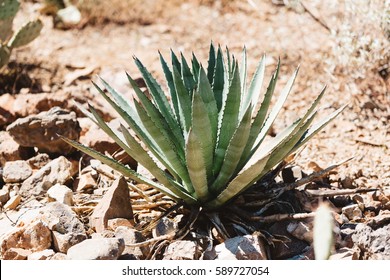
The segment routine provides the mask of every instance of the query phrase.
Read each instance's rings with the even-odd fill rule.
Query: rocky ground
[[[0,97],[0,257],[4,259],[313,259],[312,238],[312,212],[321,200],[327,201],[335,212],[335,244],[332,259],[390,259],[390,125],[389,77],[373,72],[367,73],[367,78],[353,81],[356,92],[350,92],[351,80],[347,75],[326,70],[332,61],[333,37],[309,12],[300,13],[265,1],[257,10],[245,1],[235,1],[241,4],[227,6],[191,1],[177,6],[146,25],[138,22],[87,25],[81,29],[62,30],[54,29],[50,17],[43,16],[45,26],[41,36],[27,47],[17,50],[9,68],[21,70],[19,77],[28,75],[30,83],[21,85],[20,79],[2,86]],[[157,50],[168,56],[169,48],[189,54],[194,50],[204,61],[211,38],[215,42],[228,46],[238,54],[245,43],[249,54],[249,67],[252,72],[262,52],[267,52],[269,73],[275,66],[279,55],[282,61],[281,84],[285,82],[290,72],[301,62],[301,72],[293,92],[273,130],[279,131],[302,111],[318,93],[324,83],[329,83],[329,92],[324,101],[320,115],[324,115],[343,104],[349,104],[341,116],[307,145],[287,170],[294,170],[294,176],[279,175],[281,182],[291,184],[312,173],[354,156],[351,160],[316,181],[288,192],[284,198],[294,209],[272,209],[261,218],[278,213],[301,213],[305,215],[281,219],[262,220],[261,231],[243,232],[224,238],[212,229],[205,233],[200,223],[196,224],[182,239],[170,240],[170,236],[187,222],[187,212],[179,209],[176,214],[165,217],[153,229],[145,230],[147,224],[174,204],[149,187],[124,181],[114,170],[77,152],[59,139],[58,133],[116,158],[143,172],[136,162],[121,152],[118,146],[81,113],[71,100],[75,100],[82,104],[92,103],[106,120],[119,128],[119,121],[115,115],[91,88],[90,81],[95,73],[101,75],[120,91],[130,93],[124,71],[136,73],[130,58],[134,53],[161,78]],[[318,5],[315,10],[320,11],[323,18],[329,19],[337,13]],[[23,16],[36,12],[36,4],[28,2],[23,7]]]

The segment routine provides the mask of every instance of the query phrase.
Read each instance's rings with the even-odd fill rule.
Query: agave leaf
[[[149,90],[149,92],[153,99],[155,104],[161,113],[167,121],[169,124],[173,124],[175,121],[174,115],[167,98],[164,93],[161,87],[150,73],[143,65],[139,60],[138,58],[134,57],[134,60],[146,83]]]
[[[119,132],[116,132],[111,129],[100,116],[92,105],[89,104],[89,109],[97,123],[100,128],[111,138],[127,153],[131,156],[133,156],[133,154],[130,148],[124,143],[124,139],[119,134]]]
[[[102,89],[93,82],[92,82],[96,88],[99,92],[105,99],[119,114],[126,122],[130,127],[130,128],[134,130],[138,136],[143,141],[160,161],[162,157],[162,153],[157,144],[155,140],[153,139],[144,126],[134,108],[127,102],[126,102],[122,96],[110,87],[106,87],[108,91],[112,94],[114,98],[118,103],[118,105],[108,97]],[[97,121],[91,118],[89,112],[83,112],[95,122]],[[130,109],[124,112],[124,108]],[[103,80],[102,81],[103,83],[107,83]]]
[[[221,48],[222,47],[219,47],[217,53],[216,64],[214,74],[213,82],[212,86],[215,97],[215,98],[217,105],[218,111],[222,111],[223,96],[223,92],[225,85],[225,69],[223,55]]]
[[[162,184],[172,190],[173,194],[174,192],[180,198],[180,192],[185,192],[189,195],[185,189],[181,186],[176,183],[172,180],[172,177],[159,168],[155,162],[150,156],[142,147],[138,142],[129,132],[122,124],[121,126],[121,130],[126,142],[132,151],[133,158],[142,165]]]
[[[150,134],[156,142],[163,154],[162,162],[169,171],[179,182],[182,180],[183,184],[190,193],[192,192],[188,171],[186,168],[185,163],[183,163],[174,148],[174,144],[172,143],[171,139],[167,138],[161,130],[156,124],[150,117],[141,105],[135,102],[135,106],[141,120]]]
[[[245,45],[242,51],[242,57],[240,70],[241,70],[240,74],[241,74],[240,78],[241,84],[241,91],[244,96],[245,96],[246,92],[246,88],[247,72],[247,53]],[[244,111],[243,114],[245,113],[246,108],[242,111]]]
[[[221,193],[213,200],[207,203],[204,207],[213,209],[217,208],[221,206],[233,198],[253,183],[253,178],[262,171],[266,164],[270,154],[269,154],[262,158],[250,167],[241,173],[237,175]]]
[[[221,122],[219,126],[219,137],[218,142],[216,147],[214,167],[214,174],[218,173],[222,165],[226,150],[237,126],[240,106],[241,96],[241,88],[239,71],[238,66],[235,69],[233,78],[230,85],[229,90],[227,94],[222,112]]]
[[[195,91],[192,102],[192,133],[197,140],[200,144],[203,156],[203,164],[207,170],[206,174],[208,179],[212,179],[213,162],[213,158],[215,146],[215,142],[212,136],[212,128],[210,120],[208,115],[206,106],[202,100],[199,92]]]
[[[181,64],[178,58],[175,53],[174,53],[172,49],[171,52],[171,56],[172,66],[173,70],[175,67],[180,74],[182,72],[181,65]]]
[[[185,135],[189,131],[191,124],[191,98],[186,89],[183,81],[177,69],[174,66],[173,72],[175,87],[177,93],[179,109],[179,112],[182,128],[185,133]]]
[[[285,138],[286,139],[289,137],[291,133],[298,125],[300,120],[298,120],[276,136],[269,144],[261,149],[258,154],[256,154],[252,161],[256,160],[254,163],[248,162],[248,167],[244,167],[244,168],[228,185],[214,200],[209,202],[206,206],[212,208],[216,208],[224,204],[231,199],[240,193],[244,191],[259,179],[259,174],[265,174],[267,170],[265,172],[265,167],[273,151],[283,143]]]
[[[136,83],[128,73],[127,75],[128,79],[135,92],[150,118],[154,121],[157,127],[161,130],[165,137],[170,138],[175,146],[177,150],[178,154],[182,161],[184,161],[184,138],[181,132],[179,125],[175,122],[167,123],[163,116],[154,105],[139,88]]]
[[[263,55],[263,56],[259,63],[251,82],[249,87],[248,92],[244,92],[243,103],[242,101],[241,111],[241,115],[243,115],[249,105],[252,104],[255,108],[259,99],[261,99],[261,89],[263,82],[265,70],[265,55]],[[242,68],[241,71],[243,71]]]
[[[273,168],[274,166],[280,162],[290,154],[291,154],[293,148],[300,139],[312,122],[316,114],[315,111],[307,120],[301,119],[299,122],[298,126],[290,133],[289,137],[282,142],[273,152],[265,168],[269,170]]]
[[[204,157],[205,154],[202,149],[201,145],[192,129],[191,129],[187,138],[186,147],[186,152],[187,164],[189,173],[193,187],[195,191],[196,196],[199,200],[204,202],[208,200],[210,195],[208,189],[208,184],[206,167]]]
[[[169,68],[167,63],[159,51],[160,60],[167,83],[169,88],[171,99],[176,117],[178,121],[179,124],[180,122],[180,117],[179,110],[178,99],[175,87],[173,76],[171,71]]]
[[[214,77],[216,61],[215,49],[213,43],[211,43],[210,46],[208,64],[207,71],[207,75],[210,85],[213,85],[214,81]]]
[[[263,126],[264,121],[266,117],[270,104],[274,91],[279,71],[279,62],[276,70],[272,76],[261,104],[259,109],[256,114],[252,123],[251,129],[247,145],[244,150],[239,164],[238,166],[238,170],[241,170],[243,167],[252,156],[253,154],[258,148],[261,143],[260,141],[257,146],[253,147],[256,140]]]
[[[211,132],[210,134],[212,138],[214,145],[213,143],[214,147],[217,140],[218,122],[218,111],[216,101],[211,86],[208,81],[206,74],[203,68],[201,67],[199,72],[199,76],[198,81],[199,79],[197,90],[202,98],[203,101],[206,107],[211,127]]]
[[[199,71],[200,71],[201,66],[199,62],[194,53],[192,53],[192,65],[193,77],[195,81],[195,84],[198,84]]]
[[[190,196],[184,192],[178,192],[181,196],[177,196],[171,189],[159,184],[148,178],[138,173],[115,160],[100,153],[96,151],[73,140],[68,139],[60,135],[60,138],[67,143],[90,156],[95,158],[99,160],[105,164],[116,170],[125,176],[139,183],[143,183],[152,186],[161,192],[167,195],[178,202],[181,199],[190,204],[194,204],[194,198]]]
[[[195,89],[196,85],[193,74],[192,74],[187,62],[183,54],[181,53],[182,70],[181,72],[182,78],[184,82],[186,88],[191,97],[194,89]]]
[[[255,144],[260,144],[263,140],[264,139],[277,116],[285,102],[290,91],[294,83],[296,77],[298,73],[299,68],[296,69],[296,70],[290,78],[281,93],[276,103],[272,109],[259,134],[256,140]]]
[[[211,187],[212,193],[219,193],[224,188],[227,183],[235,174],[235,170],[238,164],[241,157],[242,152],[246,145],[249,136],[252,110],[253,106],[249,106],[247,110],[236,130],[231,140],[227,149],[223,163],[220,171],[216,179]]]
[[[316,123],[307,130],[299,141],[294,147],[291,152],[291,153],[297,150],[309,140],[331,121],[337,117],[346,107],[349,104],[345,104],[345,105],[341,107],[317,123]]]

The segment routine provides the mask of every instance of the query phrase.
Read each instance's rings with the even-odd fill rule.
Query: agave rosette
[[[162,87],[138,59],[133,58],[147,86],[150,97],[149,99],[128,73],[128,79],[138,99],[129,100],[115,90],[101,78],[102,83],[110,95],[106,94],[98,85],[94,84],[98,91],[119,114],[129,129],[122,125],[120,131],[112,130],[97,113],[91,105],[83,112],[100,126],[117,144],[151,173],[157,181],[142,175],[113,159],[74,141],[65,139],[68,143],[89,155],[98,159],[135,181],[148,184],[177,201],[183,201],[189,205],[197,205],[209,209],[217,209],[258,181],[284,159],[304,144],[342,111],[344,106],[313,125],[316,108],[325,91],[325,87],[303,116],[295,121],[269,141],[263,142],[266,136],[283,105],[292,87],[298,71],[295,71],[279,95],[273,107],[269,108],[279,73],[279,62],[269,82],[266,91],[261,91],[265,69],[265,56],[262,57],[250,82],[247,87],[247,55],[244,47],[240,68],[238,61],[227,50],[225,55],[220,47],[216,48],[211,43],[207,69],[202,66],[193,54],[190,67],[183,55],[179,58],[171,51],[171,68],[160,53],[160,59],[170,96],[170,103]]]

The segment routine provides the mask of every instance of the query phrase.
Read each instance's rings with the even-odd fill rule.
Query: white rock
[[[258,237],[250,235],[246,235],[244,236],[239,236],[226,240],[225,242],[215,246],[215,250],[217,255],[216,259],[221,260],[266,260],[266,253],[263,244],[261,244]]]
[[[104,238],[100,239],[89,239],[75,245],[70,248],[67,253],[68,258],[72,260],[116,260],[121,255],[125,248],[125,241],[121,238]]]
[[[44,260],[49,259],[55,255],[55,252],[51,249],[47,249],[42,251],[36,252],[35,252],[31,254],[26,258],[29,260]]]
[[[22,182],[26,179],[32,175],[32,169],[29,164],[25,161],[21,160],[16,160],[18,161],[14,161],[6,162],[3,172],[3,179],[5,183],[17,183]]]
[[[73,205],[73,193],[67,186],[59,184],[56,184],[48,190],[47,194],[48,194],[49,199],[51,199],[70,206]]]

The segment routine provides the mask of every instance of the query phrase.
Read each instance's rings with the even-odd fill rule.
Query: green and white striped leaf
[[[195,191],[196,197],[201,203],[208,200],[210,196],[208,188],[207,172],[204,157],[204,153],[200,143],[193,130],[190,130],[189,134],[187,138],[186,147],[186,152],[187,164],[189,173],[193,187]]]

